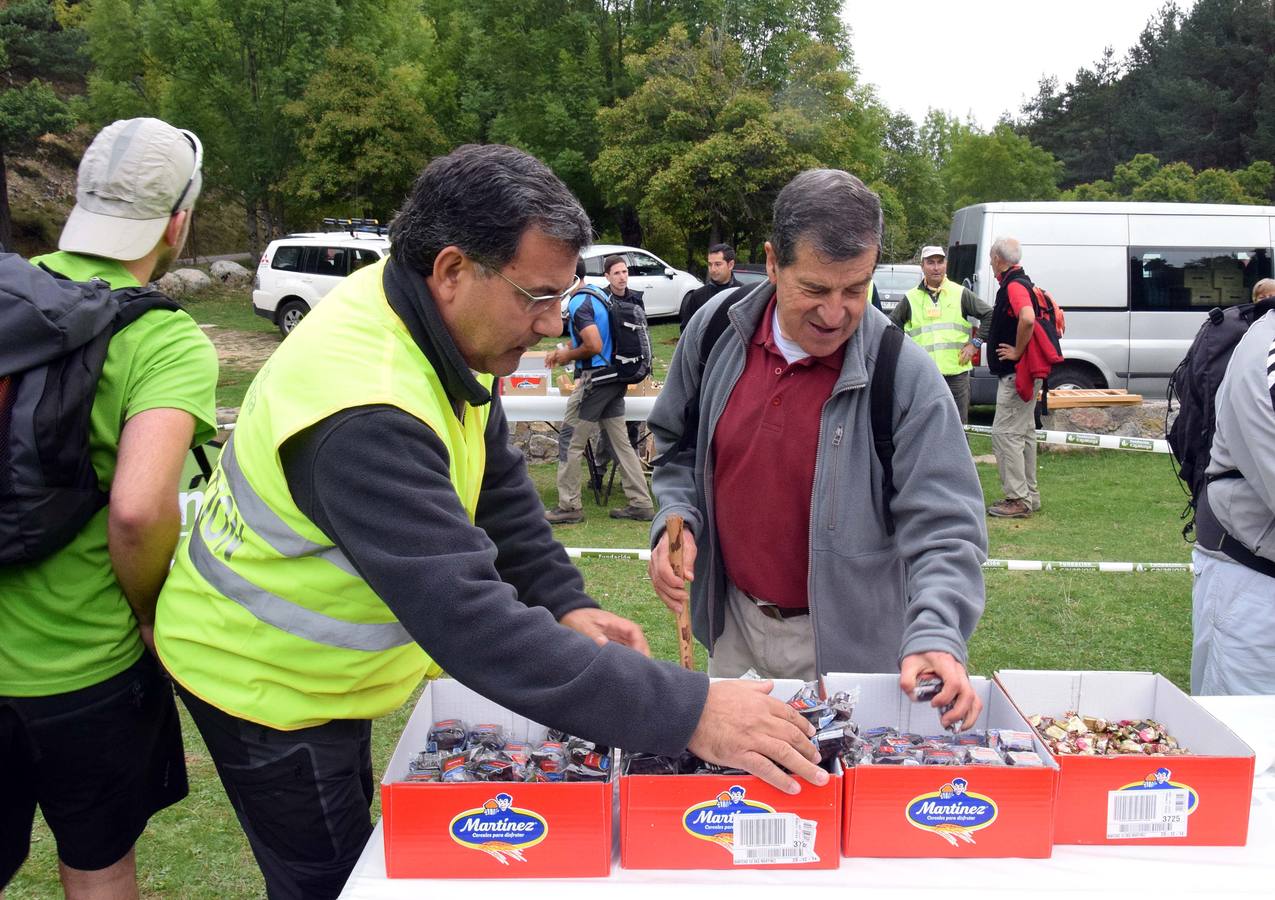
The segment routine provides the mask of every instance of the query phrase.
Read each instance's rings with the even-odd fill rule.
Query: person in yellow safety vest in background
[[[542,162],[512,147],[468,145],[428,164],[390,229],[391,257],[348,276],[282,343],[248,389],[233,438],[223,450],[192,533],[182,545],[158,605],[156,649],[203,736],[273,897],[336,897],[372,832],[371,720],[400,708],[424,678],[443,670],[493,701],[542,724],[625,749],[677,755],[688,748],[702,758],[747,769],[790,793],[800,790],[794,776],[826,784],[806,721],[767,693],[769,682],[720,681],[652,659],[639,626],[598,607],[552,532],[521,452],[513,447],[494,379],[512,373],[526,348],[560,333],[560,303],[576,289],[575,266],[593,230],[578,200]]]
[[[921,252],[924,278],[891,312],[891,319],[931,355],[947,383],[959,410],[962,423],[968,422],[971,360],[987,338],[991,323],[992,307],[978,299],[974,293],[946,278],[947,262],[945,250],[939,246],[925,246]],[[970,319],[979,319],[978,337],[970,338]]]

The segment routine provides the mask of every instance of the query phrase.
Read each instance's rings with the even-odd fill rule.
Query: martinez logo
[[[750,814],[775,813],[775,809],[767,804],[745,799],[745,788],[733,784],[729,789],[717,795],[714,799],[697,804],[687,809],[683,815],[682,824],[687,833],[696,838],[715,843],[733,854],[734,824],[737,816]]]
[[[990,826],[996,819],[999,812],[995,801],[984,795],[967,791],[968,783],[965,778],[955,778],[949,783],[943,784],[938,791],[921,795],[909,801],[905,814],[910,824],[922,830],[934,833],[956,847],[958,839],[971,844],[976,843],[971,832]]]
[[[1165,767],[1161,767],[1145,776],[1142,781],[1128,784],[1117,789],[1121,791],[1163,790],[1174,789],[1184,790],[1188,792],[1186,813],[1189,815],[1195,812],[1199,803],[1199,796],[1196,790],[1188,785],[1171,780],[1171,770]]]
[[[548,822],[534,811],[514,807],[512,795],[502,792],[484,803],[481,808],[467,810],[457,815],[449,824],[449,834],[454,841],[464,847],[488,853],[502,864],[508,865],[510,859],[526,862],[521,852],[543,841],[548,834]]]

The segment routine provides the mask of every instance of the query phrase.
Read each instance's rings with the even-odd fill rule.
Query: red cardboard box
[[[839,865],[838,838],[842,798],[841,778],[837,773],[821,788],[802,781],[802,791],[793,797],[752,776],[683,775],[673,776],[620,776],[621,865],[630,869],[729,869],[753,867],[771,869],[836,869]],[[802,687],[801,681],[777,679],[771,694],[786,701]],[[754,846],[783,840],[763,833],[773,829],[795,839],[781,852]],[[793,858],[809,860],[804,862],[766,862],[758,860]],[[749,820],[744,827],[736,823]]]
[[[1242,845],[1246,844],[1254,773],[1254,752],[1223,724],[1163,676],[1148,672],[998,671],[996,678],[1023,716],[1040,714],[1058,717],[1068,711],[1110,719],[1152,719],[1162,724],[1191,756],[1057,756],[1060,772],[1054,839],[1058,844],[1133,844]]]
[[[596,877],[609,875],[611,862],[613,782],[513,783],[403,783],[411,759],[426,746],[432,722],[458,717],[471,727],[482,722],[502,725],[513,740],[544,741],[546,728],[490,702],[452,679],[439,679],[426,687],[404,730],[381,783],[386,869],[390,878]]]
[[[860,766],[844,770],[842,853],[850,857],[1051,857],[1053,842],[1052,828],[1058,769],[1040,741],[1035,747],[1046,764],[1038,768],[1003,766]],[[926,703],[914,703],[899,690],[897,674],[833,674],[823,677],[828,694],[859,689],[854,719],[862,729],[889,725],[902,731],[926,735],[943,733],[938,711]],[[974,729],[1003,728],[1027,731],[1031,729],[1001,690],[985,677],[970,678],[985,706]]]
[[[501,391],[503,395],[547,395],[551,374],[544,364],[546,353],[542,351],[527,351],[522,354],[518,365],[513,373],[501,379]]]

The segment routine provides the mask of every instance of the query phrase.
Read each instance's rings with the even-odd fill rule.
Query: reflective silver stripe
[[[959,324],[950,322],[940,322],[926,325],[910,330],[910,333],[919,334],[945,330],[956,331],[960,331],[961,327]]]
[[[234,449],[234,435],[227,442],[220,456],[222,470],[242,521],[256,534],[282,556],[291,558],[312,556],[323,559],[355,578],[362,577],[339,549],[310,541],[289,527],[269,506],[251,486],[239,467]]]
[[[958,349],[962,348],[966,342],[941,342],[943,343],[925,344],[923,343],[919,345],[927,351]]]
[[[368,652],[384,651],[412,643],[412,639],[400,623],[354,623],[333,618],[301,606],[255,585],[243,578],[208,549],[197,526],[192,532],[189,545],[190,558],[197,572],[222,595],[243,607],[259,620],[294,636],[324,645]]]

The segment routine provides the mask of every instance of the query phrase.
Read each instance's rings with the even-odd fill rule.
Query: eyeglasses
[[[195,179],[201,171],[203,158],[203,149],[200,140],[193,132],[182,129],[181,133],[190,144],[194,153],[194,165],[190,177],[170,212],[170,217],[179,211],[184,200],[193,185]]]
[[[525,297],[526,311],[528,315],[538,316],[552,307],[560,307],[561,303],[575,293],[579,287],[582,280],[579,276],[575,276],[570,286],[560,293],[548,295],[534,295],[505,276],[499,271],[493,268],[487,267],[490,271],[515,288]]]

